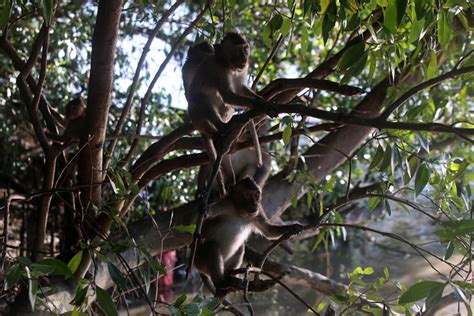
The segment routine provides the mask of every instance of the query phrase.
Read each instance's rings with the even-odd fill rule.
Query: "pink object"
[[[168,251],[163,253],[161,263],[166,267],[167,273],[166,275],[160,277],[159,280],[159,285],[162,289],[165,288],[171,287],[173,284],[173,277],[174,273],[173,272],[174,266],[177,260],[176,255],[176,251],[174,250],[172,251]]]

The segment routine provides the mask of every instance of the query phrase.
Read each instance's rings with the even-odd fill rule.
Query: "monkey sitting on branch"
[[[265,215],[261,203],[261,189],[251,178],[246,177],[230,188],[229,195],[211,206],[215,211],[213,216],[205,220],[202,229],[202,241],[198,246],[194,264],[200,273],[211,279],[218,296],[222,296],[231,290],[244,290],[244,281],[232,275],[232,271],[237,269],[242,265],[245,248],[245,242],[252,233],[258,233],[271,240],[275,240],[286,234],[298,234],[302,232],[304,227],[299,224],[283,225],[283,226],[271,224]]]
[[[47,133],[48,138],[55,142],[63,143],[67,143],[79,140],[83,132],[85,127],[86,105],[82,97],[77,97],[70,101],[66,106],[66,110],[64,122],[65,128],[64,133],[61,135]]]
[[[209,189],[204,200],[207,200],[215,178],[218,174],[223,155],[228,151],[234,141],[222,142],[217,147],[215,144],[219,137],[231,133],[238,136],[246,124],[241,124],[240,130],[226,131],[226,125],[232,117],[235,111],[234,107],[260,109],[267,113],[273,111],[273,105],[252,91],[246,84],[247,78],[250,53],[250,48],[244,37],[236,33],[227,33],[221,43],[214,45],[214,54],[209,54],[210,48],[197,45],[195,49],[191,48],[188,54],[188,59],[183,68],[183,78],[188,105],[188,112],[192,123],[201,134],[211,162],[215,164],[208,183]],[[226,194],[221,176],[219,187],[221,194]],[[261,156],[260,148],[256,148],[257,154]],[[258,139],[254,140],[254,144],[258,144]],[[256,139],[256,132],[252,133]],[[201,55],[202,61],[198,62]]]

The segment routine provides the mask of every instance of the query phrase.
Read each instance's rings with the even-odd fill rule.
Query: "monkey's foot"
[[[263,109],[266,114],[271,117],[277,117],[279,113],[278,114],[277,106],[274,104],[267,101],[264,103]]]
[[[243,280],[229,275],[227,275],[223,281],[219,282],[219,284],[215,284],[216,292],[216,296],[218,297],[222,297],[231,292],[235,292],[237,291],[244,290],[245,288],[245,284]]]
[[[299,224],[294,224],[289,227],[288,233],[291,235],[297,235],[301,234],[304,230],[304,226]]]

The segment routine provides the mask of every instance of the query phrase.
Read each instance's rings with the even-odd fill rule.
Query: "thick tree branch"
[[[81,194],[82,204],[85,208],[84,213],[90,222],[94,222],[94,207],[101,207],[101,185],[91,185],[97,183],[102,183],[105,173],[103,169],[103,149],[106,133],[107,122],[110,104],[114,70],[115,52],[122,6],[122,0],[101,0],[98,6],[97,17],[92,40],[91,68],[88,89],[88,98],[86,116],[86,132],[81,139],[81,144],[87,144],[85,148],[79,155],[78,168],[78,179],[79,185],[90,185],[90,187],[82,190]],[[82,277],[90,265],[91,259],[89,252],[85,252],[76,275]],[[93,230],[88,229],[89,237],[93,237]],[[88,135],[92,135],[91,140]]]
[[[134,180],[141,179],[143,175],[162,159],[162,158],[169,150],[174,144],[184,136],[190,133],[194,130],[193,126],[190,124],[184,124],[163,137],[149,147],[145,151],[134,164],[131,169],[132,177]]]
[[[103,152],[110,101],[113,79],[116,44],[122,4],[122,0],[112,0],[108,1],[102,0],[99,3],[92,41],[91,68],[88,89],[88,95],[86,117],[86,133],[82,135],[81,144],[87,143],[88,135],[93,135],[88,146],[82,151],[79,160],[79,168],[78,179],[80,185],[86,185],[92,183],[101,183],[104,177],[104,173],[102,168]],[[84,206],[90,203],[100,207],[101,195],[101,190],[100,186],[94,186],[90,191],[86,189],[82,193]]]

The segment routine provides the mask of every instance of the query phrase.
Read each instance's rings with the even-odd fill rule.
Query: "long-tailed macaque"
[[[188,96],[190,85],[200,64],[203,62],[206,57],[214,55],[214,47],[207,42],[203,42],[190,47],[187,54],[186,61],[182,68],[182,76],[186,99],[188,99]]]
[[[86,105],[84,101],[81,97],[77,97],[69,102],[66,106],[66,110],[64,122],[65,128],[63,135],[52,134],[48,133],[47,136],[52,140],[56,142],[66,143],[70,141],[77,140],[81,137],[81,133],[84,131],[85,125]]]
[[[232,153],[226,154],[223,159],[221,167],[224,183],[227,186],[233,185],[241,179],[248,177],[252,178],[256,182],[259,187],[263,188],[271,172],[271,157],[268,151],[268,147],[265,143],[261,145],[262,153],[262,164],[259,168],[257,157],[255,153],[255,149],[250,147]],[[212,166],[208,164],[200,167],[198,175],[198,193],[202,193],[207,187]]]
[[[239,33],[227,33],[221,43],[214,46],[214,55],[206,56],[196,69],[190,83],[186,92],[188,103],[188,112],[192,123],[202,135],[211,162],[215,162],[217,158],[217,153],[213,138],[222,133],[225,125],[231,118],[234,113],[234,107],[256,108],[260,107],[267,110],[272,109],[272,105],[252,91],[247,85],[248,64],[250,53],[250,48],[247,42]],[[258,139],[253,142],[258,145]],[[259,147],[255,149],[260,152]],[[251,134],[256,135],[256,132]]]
[[[182,76],[186,99],[189,101],[189,96],[190,86],[194,77],[199,66],[204,60],[207,57],[214,55],[214,47],[207,42],[203,42],[190,47],[187,54],[186,61],[182,68]],[[224,176],[220,168],[217,181],[218,188],[221,195],[225,195],[226,193]],[[203,190],[198,190],[198,192],[203,193],[206,188],[201,189]],[[210,172],[205,175],[209,176]],[[207,183],[207,178],[204,182]],[[198,188],[199,186],[199,179],[198,181]]]
[[[212,217],[207,218],[204,223],[202,231],[202,240],[198,247],[194,263],[197,269],[203,274],[210,277],[218,293],[225,294],[226,290],[233,289],[243,289],[244,284],[243,280],[232,276],[230,272],[240,267],[242,263],[245,249],[245,242],[251,233],[258,233],[269,239],[279,239],[284,233],[298,234],[303,231],[303,226],[298,224],[280,226],[271,224],[266,217],[261,205],[261,189],[251,178],[247,177],[237,182],[229,191],[229,195],[211,206]]]

